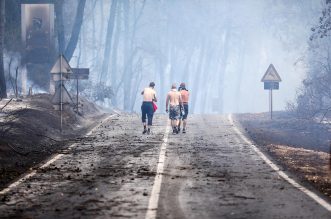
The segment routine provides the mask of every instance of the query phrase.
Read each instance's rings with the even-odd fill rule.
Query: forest
[[[325,117],[331,109],[331,96],[330,41],[329,37],[331,5],[329,0],[310,0],[297,1],[277,0],[237,1],[219,0],[66,0],[30,1],[8,0],[1,0],[0,27],[0,91],[1,97],[26,95],[29,87],[33,88],[34,92],[50,92],[50,70],[59,54],[64,54],[72,67],[90,68],[89,80],[81,81],[80,92],[92,101],[109,108],[116,108],[129,112],[139,112],[141,100],[140,92],[151,80],[155,82],[159,103],[160,113],[165,111],[165,97],[172,83],[185,82],[191,93],[191,110],[195,113],[260,112],[268,110],[268,95],[260,81],[269,64],[273,63],[283,80],[275,96],[275,110],[289,110],[297,112],[300,116],[309,118],[317,116]],[[47,53],[27,53],[22,38],[22,5],[34,3],[51,4],[54,33],[50,37],[51,50]],[[66,85],[73,94],[76,87],[75,81],[67,81]],[[26,86],[21,82],[24,75],[28,80]]]

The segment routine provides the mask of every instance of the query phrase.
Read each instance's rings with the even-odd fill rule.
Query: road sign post
[[[69,76],[67,75],[73,74],[72,68],[70,66],[64,55],[60,55],[58,59],[55,63],[50,72],[54,81],[58,81],[60,84],[59,89],[57,86],[56,89],[55,94],[53,98],[54,100],[58,96],[58,92],[60,92],[60,97],[59,104],[57,100],[55,100],[60,106],[60,131],[62,134],[63,120],[63,97],[64,93],[70,97],[71,98],[66,89],[64,86],[63,82],[64,80],[68,80]]]
[[[272,96],[273,98],[272,93],[273,89],[269,89],[269,100],[270,108],[269,106],[270,116],[271,120],[273,116],[273,100]]]
[[[281,82],[282,81],[278,73],[273,65],[274,64],[270,64],[266,72],[261,80],[263,83],[264,81],[264,88],[265,90],[269,90],[269,105],[270,117],[272,120],[273,116],[273,90],[278,90],[279,88],[279,82]]]
[[[73,72],[73,74],[70,74],[69,77],[71,79],[75,79],[77,84],[76,85],[77,90],[76,103],[77,112],[78,114],[79,108],[79,90],[78,88],[79,84],[79,80],[87,80],[89,77],[89,68],[72,68]]]

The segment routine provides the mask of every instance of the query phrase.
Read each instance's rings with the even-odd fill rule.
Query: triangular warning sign
[[[270,64],[266,72],[261,80],[263,82],[278,82],[282,81],[278,73],[273,65],[274,64]]]
[[[55,74],[60,74],[60,73],[64,74],[68,74],[73,73],[73,72],[68,62],[64,56],[62,55],[61,54],[52,68],[50,72],[50,73]]]

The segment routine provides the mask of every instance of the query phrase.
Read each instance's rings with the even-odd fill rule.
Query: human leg
[[[184,114],[182,118],[183,128],[183,133],[187,133],[186,132],[187,118],[189,111],[188,105],[186,103],[184,106]]]
[[[178,131],[180,132],[182,121],[183,116],[183,112],[184,108],[183,110],[181,106],[180,109],[180,116],[178,124]]]
[[[154,113],[153,105],[151,104],[150,104],[147,109],[147,116],[148,120],[147,127],[147,133],[150,134],[151,129],[153,121],[153,117]]]
[[[143,128],[144,128],[143,133],[144,135],[147,131],[146,124],[146,115],[147,115],[146,111],[146,107],[144,103],[143,103],[141,107],[142,117]]]
[[[178,133],[178,127],[179,115],[180,111],[179,106],[170,106],[169,115],[170,120],[171,118],[172,129],[173,127],[173,133],[176,134]]]

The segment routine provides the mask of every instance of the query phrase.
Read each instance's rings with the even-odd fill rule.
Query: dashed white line
[[[28,179],[34,176],[37,172],[37,170],[34,170],[23,176],[19,179],[12,183],[6,188],[0,191],[0,195],[3,195],[7,193],[12,189]],[[45,168],[57,160],[59,160],[65,154],[57,154],[55,155],[41,166],[37,169],[41,169]],[[91,135],[101,124],[109,119],[114,116],[114,114],[109,116],[100,122],[100,124],[95,127],[91,130],[85,135],[87,136]],[[70,145],[68,149],[70,149],[78,145],[75,143],[71,145]]]
[[[161,146],[157,168],[157,170],[152,190],[150,197],[145,219],[155,219],[157,214],[157,210],[159,199],[161,188],[163,169],[164,171],[164,164],[166,156],[166,149],[168,140],[169,130],[170,125],[167,125],[164,135],[163,142]]]
[[[318,195],[305,187],[301,185],[293,179],[291,178],[269,159],[247,138],[236,126],[233,121],[232,115],[231,113],[228,117],[229,120],[232,125],[234,130],[246,143],[250,145],[255,152],[275,171],[279,174],[280,178],[281,177],[293,186],[307,195],[323,207],[330,212],[331,212],[331,205],[326,201]]]

